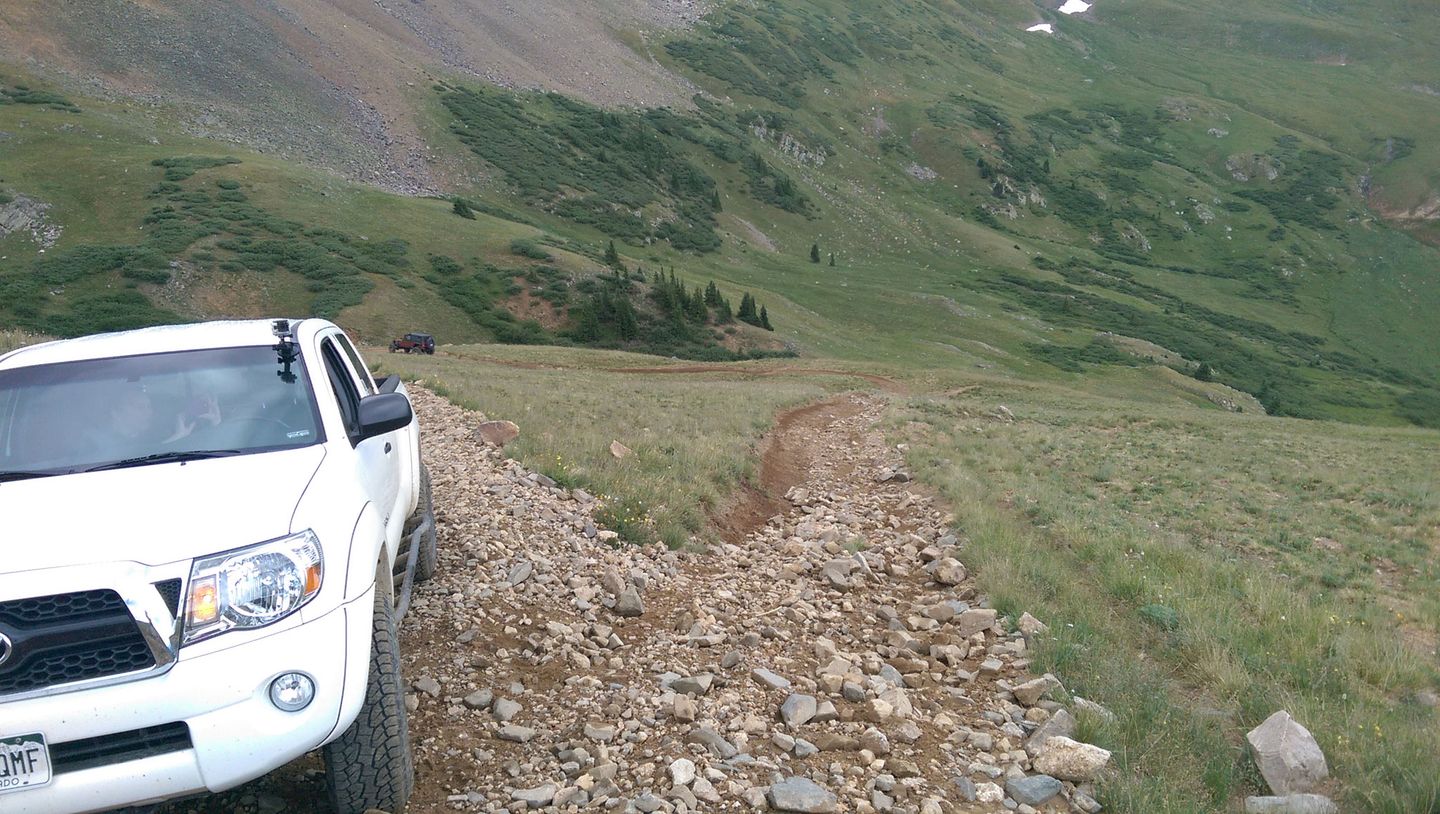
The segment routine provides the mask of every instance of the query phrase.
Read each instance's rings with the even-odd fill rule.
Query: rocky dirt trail
[[[419,589],[402,631],[418,779],[410,812],[533,810],[637,812],[776,810],[806,812],[908,812],[1099,811],[1091,782],[1110,756],[1101,749],[1071,741],[1078,715],[1106,715],[1101,707],[1073,698],[1069,710],[1047,696],[1064,694],[1054,678],[1029,675],[1027,636],[1044,636],[1044,626],[1026,614],[1016,630],[976,595],[951,518],[904,470],[903,451],[887,444],[878,426],[887,402],[878,394],[851,394],[785,415],[771,440],[761,483],[739,499],[746,516],[722,530],[727,540],[702,553],[623,545],[592,520],[596,499],[527,470],[472,432],[483,419],[415,386],[412,395],[425,426],[440,538],[440,574]],[[236,795],[242,809],[320,810],[320,767],[300,762]]]

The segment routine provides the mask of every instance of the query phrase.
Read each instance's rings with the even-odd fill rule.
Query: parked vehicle
[[[414,783],[396,631],[414,584],[435,572],[436,541],[428,478],[421,461],[419,427],[404,387],[395,376],[376,383],[346,335],[329,321],[305,319],[167,326],[42,344],[0,355],[0,518],[4,518],[4,544],[0,548],[0,811],[51,814],[102,811],[231,788],[258,777],[312,750],[322,749],[330,797],[340,814],[403,810]]]
[[[390,346],[390,352],[402,351],[406,353],[416,352],[429,354],[433,354],[435,350],[435,342],[433,336],[425,333],[407,333],[401,339],[393,340]]]

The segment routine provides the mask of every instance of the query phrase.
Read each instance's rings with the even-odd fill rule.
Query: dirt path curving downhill
[[[818,430],[859,413],[860,407],[846,395],[788,410],[777,417],[775,426],[763,441],[758,482],[745,482],[740,485],[732,501],[712,516],[711,520],[724,542],[737,543],[766,524],[773,517],[783,513],[785,506],[783,498],[790,489],[803,484],[814,454],[799,436],[800,431]]]
[[[759,477],[721,524],[724,539],[704,553],[615,544],[613,534],[596,527],[594,497],[558,486],[479,441],[472,432],[478,417],[415,385],[410,392],[430,434],[426,450],[436,498],[441,564],[435,579],[419,587],[401,634],[417,779],[410,814],[517,810],[648,812],[764,810],[769,786],[782,778],[803,778],[831,802],[809,810],[1004,814],[1004,783],[1034,771],[1026,745],[1060,705],[1010,691],[1029,679],[1027,642],[980,599],[959,558],[964,547],[943,504],[908,480],[903,457],[881,430],[888,402],[876,393],[848,393],[782,413],[763,451]],[[225,811],[243,814],[324,810],[323,768],[312,755],[225,796],[162,807],[164,813]],[[1094,811],[1092,786],[1055,783],[1057,793],[1044,812]]]

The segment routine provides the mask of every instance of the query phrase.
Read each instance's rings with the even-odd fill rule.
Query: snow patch
[[[1068,0],[1057,10],[1061,13],[1069,15],[1086,12],[1092,7],[1092,3],[1083,2],[1083,0]]]
[[[1026,29],[1027,32],[1043,32],[1049,34],[1053,34],[1054,32],[1052,23],[1041,23],[1032,26]]]

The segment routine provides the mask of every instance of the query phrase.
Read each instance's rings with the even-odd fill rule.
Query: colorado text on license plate
[[[47,784],[51,779],[51,768],[47,748],[43,735],[37,733],[17,736],[0,737],[0,793],[19,790]]]

